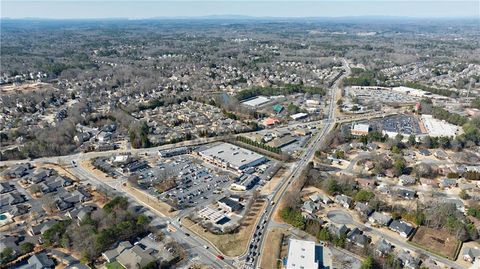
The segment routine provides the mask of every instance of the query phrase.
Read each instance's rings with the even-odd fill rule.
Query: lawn
[[[116,261],[111,263],[106,264],[106,268],[109,269],[126,269]]]
[[[437,230],[422,226],[419,227],[411,241],[413,243],[427,250],[445,257],[452,260],[456,260],[456,249],[460,246],[461,242],[452,235],[447,232],[449,231],[441,230]]]
[[[261,268],[278,268],[278,260],[281,258],[282,242],[284,235],[285,230],[276,228],[268,232],[265,243],[266,241],[269,244],[264,244],[264,248],[262,249],[262,253],[267,255],[261,255]]]

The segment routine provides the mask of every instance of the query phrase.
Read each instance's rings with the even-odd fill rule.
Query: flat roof
[[[290,116],[292,119],[297,120],[295,119],[300,119],[305,117],[309,115],[306,113],[296,113],[298,114],[294,114]]]
[[[202,151],[200,151],[201,154],[207,156],[223,160],[223,161],[228,163],[232,166],[236,168],[242,167],[242,166],[251,164],[251,163],[259,161],[265,158],[264,156],[249,150],[227,143],[222,143]]]
[[[287,264],[286,269],[315,269],[319,268],[319,264],[316,261],[316,243],[313,241],[309,241],[294,239],[290,239],[289,242]]]
[[[426,129],[429,135],[434,137],[439,136],[455,136],[459,129],[459,127],[455,125],[436,119],[431,115],[422,115],[421,120],[422,118],[422,122]]]
[[[254,98],[244,102],[242,104],[254,107],[261,105],[270,101],[271,100],[267,97],[263,96],[258,96]]]
[[[367,132],[368,134],[369,130],[369,124],[359,123],[356,124],[355,123],[352,129],[356,131]]]

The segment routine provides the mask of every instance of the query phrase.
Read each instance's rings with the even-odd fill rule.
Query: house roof
[[[397,232],[406,234],[407,236],[413,232],[414,228],[405,222],[397,220],[394,220],[390,223],[389,228],[391,228],[393,230],[397,231]]]
[[[129,249],[124,250],[117,258],[117,260],[120,264],[126,268],[142,268],[151,262],[155,261],[155,258],[147,252],[143,250],[140,246],[136,245],[135,246]]]
[[[28,264],[21,267],[19,268],[24,269],[39,269],[54,268],[55,264],[52,259],[51,259],[43,252],[35,254],[28,259]]]
[[[473,259],[474,258],[480,257],[480,249],[478,248],[476,248],[466,247],[463,253],[464,256],[468,256]]]
[[[369,217],[375,221],[386,225],[392,218],[390,216],[383,214],[379,212],[373,212],[371,216]]]

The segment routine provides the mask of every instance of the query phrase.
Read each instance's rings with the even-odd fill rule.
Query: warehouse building
[[[331,254],[330,250],[322,245],[318,245],[313,241],[300,240],[291,238],[289,241],[288,254],[285,266],[286,269],[315,269],[332,268],[332,261]]]
[[[244,170],[250,167],[254,167],[259,165],[267,161],[266,157],[249,150],[241,148],[237,146],[227,143],[222,143],[208,149],[198,152],[204,161],[214,164],[221,167],[225,169],[230,169],[236,171],[240,173]]]

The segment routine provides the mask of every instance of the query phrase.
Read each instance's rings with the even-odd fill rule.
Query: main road
[[[336,99],[338,98],[339,85],[343,77],[350,75],[350,69],[346,60],[342,59],[345,70],[344,74],[337,79],[329,93],[329,107],[325,124],[321,130],[317,133],[316,133],[308,147],[303,153],[298,162],[294,164],[290,174],[282,181],[280,186],[273,195],[272,201],[267,208],[263,218],[268,222],[266,228],[271,225],[273,226],[272,216],[285,194],[298,178],[304,169],[312,159],[316,151],[321,144],[325,142],[326,135],[331,131],[334,126],[335,120]],[[259,243],[259,251],[263,250],[264,248],[266,234],[265,229],[258,235],[260,236]],[[262,252],[257,260],[254,256],[251,263],[246,266],[253,268],[258,267],[258,263],[261,259]]]

